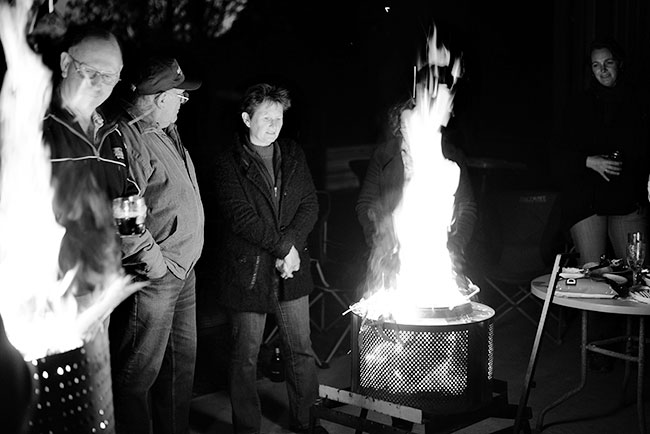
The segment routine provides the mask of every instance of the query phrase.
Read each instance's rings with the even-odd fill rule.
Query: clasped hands
[[[595,171],[607,181],[609,182],[611,177],[620,175],[622,171],[622,162],[613,160],[601,155],[596,155],[587,157],[586,164],[587,167]]]
[[[292,246],[288,254],[282,259],[278,258],[275,264],[276,269],[280,272],[282,278],[285,279],[292,278],[294,273],[300,269],[300,258],[298,252],[294,246]]]

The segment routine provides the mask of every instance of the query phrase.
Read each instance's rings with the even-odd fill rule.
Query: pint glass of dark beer
[[[113,214],[119,235],[128,236],[143,234],[145,230],[145,221],[147,209],[144,198],[137,196],[130,196],[117,198],[113,200]]]

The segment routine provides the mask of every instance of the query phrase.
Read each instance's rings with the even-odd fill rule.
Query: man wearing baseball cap
[[[126,271],[149,283],[146,287],[122,303],[111,318],[111,331],[113,387],[117,433],[187,433],[189,429],[189,413],[196,355],[195,282],[194,268],[203,248],[204,214],[194,166],[187,150],[183,145],[175,124],[180,107],[189,99],[188,91],[197,90],[202,83],[187,79],[175,58],[148,58],[140,67],[132,86],[133,96],[119,123],[125,136],[131,169],[149,210],[145,223],[146,231],[140,235],[122,237],[123,263]]]
[[[150,58],[142,65],[137,82],[132,85],[132,90],[141,95],[154,95],[174,88],[191,91],[197,89],[201,86],[201,82],[197,81],[188,80],[185,76],[176,59],[172,58]]]

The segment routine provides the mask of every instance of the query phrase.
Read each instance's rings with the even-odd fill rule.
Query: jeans
[[[309,303],[307,295],[295,300],[277,302],[274,313],[279,329],[289,403],[290,423],[292,427],[301,429],[309,427],[309,409],[318,397],[318,380],[310,337]],[[262,343],[266,317],[266,313],[246,312],[231,312],[233,344],[230,365],[230,394],[234,432],[238,434],[260,433],[261,423],[261,409],[256,383],[257,361],[260,347]]]
[[[195,366],[197,337],[196,324],[195,276],[192,270],[185,280],[180,280],[168,271],[164,277],[150,281],[148,286],[137,292],[123,303],[111,318],[113,386],[114,405],[117,434],[173,433],[184,434],[189,433],[189,415]]]
[[[572,226],[570,230],[571,236],[577,250],[580,255],[580,265],[590,262],[600,262],[600,256],[606,252],[608,237],[611,242],[616,258],[626,259],[627,234],[633,232],[642,232],[645,236],[647,229],[646,208],[642,208],[627,215],[615,215],[609,216],[593,215],[582,220]]]

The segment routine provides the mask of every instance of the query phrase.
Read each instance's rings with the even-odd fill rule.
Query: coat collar
[[[288,170],[292,171],[295,166],[295,151],[293,147],[287,139],[279,139],[274,142],[274,146],[276,145],[279,147],[282,158],[282,170],[284,174]],[[251,159],[253,158],[244,148],[248,140],[243,133],[237,133],[234,142],[232,149],[233,154],[236,160],[246,168],[248,168],[252,163]]]

